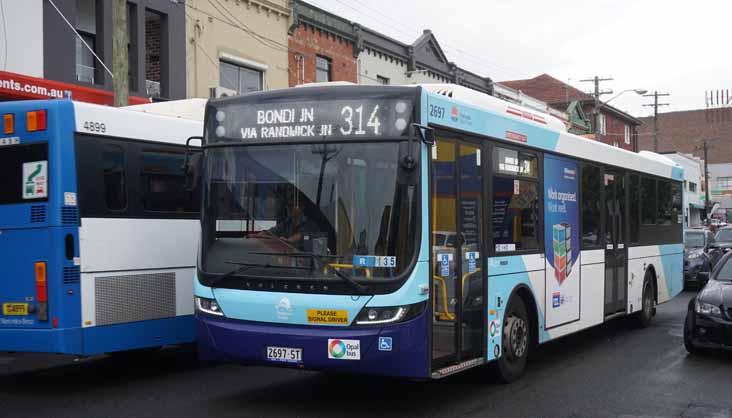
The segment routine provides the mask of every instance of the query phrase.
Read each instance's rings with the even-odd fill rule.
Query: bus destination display
[[[213,113],[213,117],[209,122],[208,142],[257,142],[266,143],[325,138],[355,139],[373,137],[399,137],[407,134],[412,112],[412,103],[406,100],[368,100],[364,101],[344,100],[318,102],[312,101],[298,103],[264,104],[245,103],[219,106]]]

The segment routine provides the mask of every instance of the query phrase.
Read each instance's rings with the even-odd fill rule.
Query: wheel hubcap
[[[506,327],[506,334],[508,337],[508,344],[509,352],[514,359],[522,358],[526,353],[528,346],[528,336],[526,323],[522,318],[513,316],[508,319]]]

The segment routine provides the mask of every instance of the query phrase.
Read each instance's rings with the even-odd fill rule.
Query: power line
[[[411,38],[418,36],[422,31],[411,25],[406,27],[412,31],[412,34],[403,29],[405,26],[403,21],[399,21],[371,7],[367,6],[358,0],[351,0],[351,1],[372,12],[367,13],[341,0],[334,0],[338,3],[356,12],[358,15],[367,17],[374,23],[383,27],[390,28],[398,32]],[[470,61],[478,65],[491,67],[494,71],[502,73],[509,78],[524,78],[525,72],[520,70],[495,63],[461,49],[449,43],[441,42],[440,44],[444,49],[461,56],[466,60]],[[399,27],[388,23],[382,19],[386,19],[396,23]]]
[[[252,30],[244,23],[240,20],[228,9],[218,0],[214,0],[219,6],[227,12],[229,16],[227,16],[219,9],[215,6],[211,0],[208,2],[220,13],[225,17],[229,18],[229,17],[236,21],[246,32],[255,37],[260,39],[263,42],[270,42],[275,48],[280,49],[279,47],[284,47],[284,50],[288,50],[288,47],[276,41],[259,34]],[[236,26],[236,24],[233,25]]]
[[[185,7],[187,7],[213,19],[221,22],[228,25],[240,30],[264,45],[272,49],[283,51],[288,51],[287,47],[283,44],[278,43],[277,41],[266,37],[265,36],[256,34],[251,31],[230,22],[201,9],[189,4],[190,3],[185,3]],[[266,44],[263,40],[258,38],[259,37],[275,43],[274,45]],[[175,4],[182,5],[181,3],[177,3]]]
[[[101,64],[113,80],[114,77],[112,71],[108,68],[95,52],[87,43],[74,27],[55,4],[52,0],[48,0],[48,1],[69,27],[76,36],[83,44],[92,54],[97,60]]]
[[[441,46],[465,57],[473,58],[472,61],[480,65],[488,65],[506,73],[523,73],[523,71],[488,61],[484,58],[473,54],[463,50],[458,47],[454,46],[449,43],[441,42]],[[360,5],[364,8],[372,11],[380,16],[393,22],[399,25],[403,25],[404,23],[380,11],[365,4],[360,0],[351,0],[351,1]],[[417,34],[422,32],[412,25],[410,29],[414,30]],[[342,4],[344,4],[339,0],[335,0]]]

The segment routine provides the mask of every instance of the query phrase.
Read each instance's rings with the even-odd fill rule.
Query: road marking
[[[719,408],[715,407],[696,405],[692,405],[694,404],[688,406],[686,410],[681,414],[681,417],[686,418],[732,418],[732,410]]]

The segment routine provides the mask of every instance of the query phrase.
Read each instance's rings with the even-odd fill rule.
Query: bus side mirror
[[[412,123],[410,126],[410,130],[408,138],[408,148],[407,153],[401,160],[402,166],[407,170],[413,170],[416,166],[417,161],[413,154],[413,142],[415,138],[419,138],[420,141],[430,145],[434,144],[434,129],[429,127],[420,125],[416,123]]]
[[[203,142],[203,136],[191,136],[186,140],[185,151],[185,156],[182,168],[185,178],[185,188],[189,191],[193,190],[198,182],[198,177],[200,173],[201,157],[201,151],[199,150],[192,151],[190,145],[191,141],[196,140]]]

